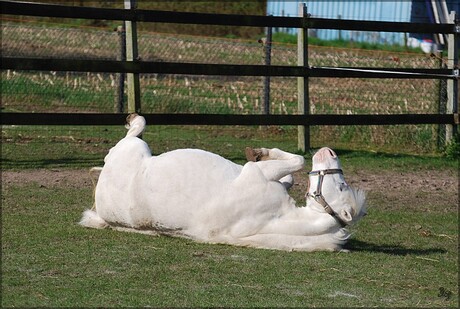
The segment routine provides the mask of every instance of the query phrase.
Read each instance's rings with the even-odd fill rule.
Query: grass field
[[[354,252],[349,254],[284,252],[192,243],[186,240],[108,231],[85,230],[75,224],[84,205],[90,204],[90,189],[43,188],[31,183],[9,189],[3,198],[4,211],[2,268],[2,307],[35,307],[39,306],[62,307],[126,307],[130,306],[175,307],[222,307],[311,307],[315,306],[338,307],[362,306],[395,307],[458,307],[457,257],[457,221],[454,214],[420,214],[404,211],[387,212],[373,211],[370,217],[359,225],[350,246]],[[419,223],[424,224],[423,229],[416,229]]]
[[[443,93],[445,85],[436,80],[405,79],[309,78],[310,114],[378,114],[437,113],[443,109]],[[227,77],[142,74],[140,78],[142,109],[143,113],[207,113],[260,114],[263,109],[263,78],[231,76]],[[115,112],[118,78],[115,74],[96,74],[69,72],[28,72],[7,70],[2,72],[2,112]],[[3,36],[2,47],[4,56],[91,59],[117,59],[119,51],[119,38],[112,28],[70,28],[58,24],[50,25],[30,22],[18,23],[6,21],[2,25]],[[255,40],[232,40],[219,37],[203,37],[147,32],[139,32],[139,56],[146,61],[162,61],[229,64],[262,64],[264,60],[264,47]],[[312,139],[318,144],[327,142],[338,148],[343,145],[356,150],[401,151],[412,153],[435,153],[440,151],[444,142],[444,127],[432,125],[412,126],[357,126],[312,128]],[[440,60],[419,52],[395,50],[371,50],[314,45],[313,41],[309,48],[309,64],[316,67],[325,66],[403,68],[439,68]],[[297,79],[273,77],[271,81],[270,99],[270,114],[298,114],[297,89]],[[277,42],[273,44],[271,60],[273,65],[297,65],[297,45]]]
[[[106,230],[85,229],[77,225],[81,212],[92,205],[92,190],[87,171],[89,166],[100,165],[106,152],[124,132],[123,128],[101,128],[93,132],[97,137],[81,137],[56,127],[50,134],[55,140],[44,137],[40,143],[34,143],[29,130],[29,140],[15,136],[3,137],[2,154],[2,307],[94,307],[150,306],[155,307],[351,307],[458,307],[458,194],[457,161],[444,158],[337,150],[343,164],[346,178],[350,184],[368,190],[369,214],[353,229],[353,237],[348,246],[352,253],[306,253],[265,250],[218,245],[208,245],[170,237],[157,237]],[[221,142],[221,148],[213,149],[238,162],[244,162],[243,145],[263,143],[258,136],[247,135],[231,147]],[[169,141],[166,132],[150,129],[143,136],[154,149],[172,147],[176,141]],[[306,172],[296,174],[296,184],[290,193],[302,205],[307,182]],[[283,148],[293,148],[276,135],[272,140],[267,133],[264,143]],[[187,136],[182,130],[183,142],[193,140],[199,147],[199,131]],[[106,134],[103,140],[96,134]]]

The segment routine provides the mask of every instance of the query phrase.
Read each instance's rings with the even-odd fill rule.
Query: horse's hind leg
[[[248,153],[251,154],[251,150],[257,165],[264,175],[267,180],[282,181],[285,186],[288,187],[292,184],[292,176],[289,175],[303,168],[304,164],[304,159],[302,156],[289,153],[276,148],[270,149],[265,148],[253,149],[247,148],[246,153],[249,159]]]
[[[257,234],[250,236],[241,238],[235,241],[235,244],[260,248],[293,251],[341,251],[349,236],[346,232],[340,231],[334,234],[327,234],[307,236],[279,234]]]

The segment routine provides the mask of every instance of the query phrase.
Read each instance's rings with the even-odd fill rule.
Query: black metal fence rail
[[[437,79],[458,78],[454,75],[453,70],[446,69],[374,68],[369,67],[365,68],[359,67],[348,68],[326,67],[314,67],[263,65],[210,64],[192,63],[160,62],[133,61],[93,60],[59,59],[21,58],[14,58],[6,57],[2,59],[2,69],[54,71],[95,72],[118,73],[150,73],[173,74],[210,75],[259,76],[307,77],[359,78]]]
[[[304,115],[246,115],[224,114],[142,114],[150,125],[338,125],[342,126],[351,125],[389,125],[412,124],[453,124],[459,122],[458,114],[385,114],[371,115],[367,114],[359,115],[330,115],[326,114]],[[124,114],[92,113],[1,113],[1,123],[4,125],[118,125],[124,123],[126,117]]]

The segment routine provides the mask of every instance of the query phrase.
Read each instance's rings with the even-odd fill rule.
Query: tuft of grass
[[[444,153],[447,158],[457,160],[457,162],[460,158],[460,134],[456,134],[455,136],[449,144],[447,145],[445,150]]]

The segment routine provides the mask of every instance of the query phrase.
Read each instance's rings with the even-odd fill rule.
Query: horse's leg
[[[294,183],[294,179],[292,175],[290,174],[285,176],[280,179],[279,178],[279,182],[286,188],[286,190],[290,189],[293,185]]]
[[[127,122],[125,126],[128,131],[126,135],[126,137],[137,137],[141,136],[146,126],[146,122],[144,117],[140,116],[136,113],[132,113],[127,116],[126,121]]]
[[[312,236],[284,235],[282,234],[258,234],[242,238],[238,240],[235,244],[260,248],[294,251],[341,251],[349,236],[347,232],[340,230],[339,232]]]
[[[267,180],[274,181],[281,181],[287,187],[291,186],[293,181],[289,175],[303,168],[304,164],[304,159],[302,156],[289,153],[276,148],[271,149],[263,148],[252,150],[256,161],[256,164],[265,176]],[[248,155],[248,150],[245,151]]]

